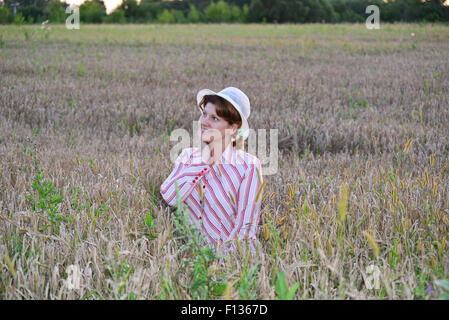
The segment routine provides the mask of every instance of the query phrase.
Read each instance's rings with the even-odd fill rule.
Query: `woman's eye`
[[[217,119],[219,118],[213,117],[214,122],[215,120],[219,120]]]

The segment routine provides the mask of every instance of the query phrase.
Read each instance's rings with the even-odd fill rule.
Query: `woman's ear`
[[[235,135],[238,129],[238,125],[235,123],[231,125],[231,128],[233,132],[232,131],[232,135]]]

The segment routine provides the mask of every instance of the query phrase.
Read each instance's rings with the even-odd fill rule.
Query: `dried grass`
[[[198,115],[194,100],[198,90],[204,88],[219,90],[232,84],[247,93],[252,103],[251,128],[279,129],[280,168],[277,175],[267,176],[259,229],[260,251],[251,263],[260,263],[255,294],[262,299],[275,298],[274,283],[277,271],[284,271],[287,284],[299,283],[297,299],[437,299],[439,292],[434,280],[448,277],[449,171],[448,109],[449,95],[449,27],[437,25],[397,25],[383,25],[379,31],[366,30],[363,25],[282,25],[94,26],[82,26],[79,31],[69,31],[60,26],[54,26],[46,40],[35,26],[0,26],[5,45],[0,50],[0,296],[4,299],[116,299],[121,298],[160,299],[165,277],[173,276],[186,253],[179,253],[179,243],[174,239],[172,214],[159,195],[159,187],[170,171],[168,128],[189,128]],[[46,218],[33,213],[26,199],[34,178],[33,149],[44,178],[64,193],[59,211],[70,218],[55,235],[51,228],[39,231]],[[370,290],[365,287],[366,268],[373,263],[381,270],[381,289]],[[80,290],[69,290],[65,282],[68,265],[79,265],[82,273]],[[234,258],[220,266],[227,270],[227,280],[238,286],[242,266]],[[147,237],[144,219],[149,211],[155,222],[154,239]],[[188,290],[176,285],[172,297],[190,298]],[[338,217],[341,185],[347,186],[347,195]],[[238,287],[227,288],[225,297],[238,298]],[[33,39],[26,41],[22,32],[29,28]],[[179,282],[189,282],[187,271],[179,277]]]

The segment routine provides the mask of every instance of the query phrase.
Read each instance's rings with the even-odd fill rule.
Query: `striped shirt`
[[[224,244],[224,249],[233,250],[235,242],[247,238],[254,253],[256,242],[256,232],[260,215],[262,192],[261,188],[263,181],[260,162],[255,156],[233,147],[231,142],[226,148],[221,157],[214,164],[209,165],[202,161],[200,148],[188,148],[183,150],[176,160],[174,169],[160,187],[161,194],[166,202],[171,206],[176,205],[176,191],[175,182],[178,183],[180,199],[188,208],[191,221],[200,228],[201,232],[213,247]]]

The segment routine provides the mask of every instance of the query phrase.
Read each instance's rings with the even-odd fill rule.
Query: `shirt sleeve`
[[[243,240],[247,238],[253,251],[255,248],[257,227],[260,215],[263,183],[262,173],[260,161],[257,161],[253,164],[249,164],[248,168],[246,171],[238,192],[238,206],[237,215],[235,221],[235,226],[225,243],[227,244],[227,249],[234,250],[235,242],[237,239],[243,245],[242,239]]]
[[[173,206],[177,204],[176,193],[176,184],[178,185],[180,198],[182,202],[189,196],[195,187],[206,173],[210,171],[210,166],[204,162],[198,163],[191,163],[190,158],[193,151],[191,149],[184,149],[176,160],[174,168],[166,180],[162,184],[160,188],[160,192],[163,198],[167,203],[168,205]]]

